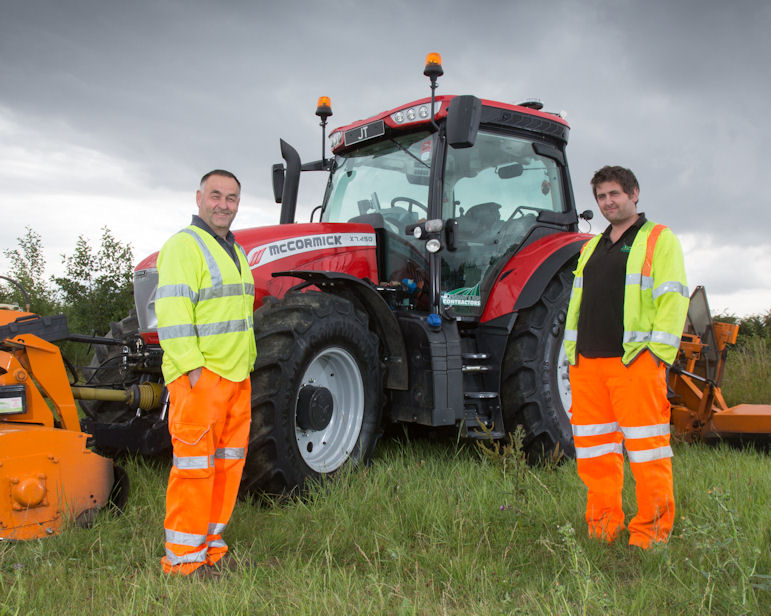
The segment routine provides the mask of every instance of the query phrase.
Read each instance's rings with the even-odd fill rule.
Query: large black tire
[[[254,326],[258,356],[252,378],[252,421],[249,446],[242,482],[242,490],[256,494],[302,493],[308,482],[333,473],[346,464],[367,462],[371,457],[380,432],[382,385],[377,336],[370,331],[366,314],[354,308],[351,302],[333,295],[311,291],[306,293],[290,292],[281,300],[269,297],[255,313]]]
[[[568,378],[568,363],[563,344],[566,315],[573,279],[571,266],[562,269],[550,282],[538,302],[533,306],[519,313],[508,343],[503,364],[501,396],[504,426],[507,433],[513,433],[517,426],[522,425],[525,431],[523,446],[531,463],[538,463],[551,459],[557,447],[566,459],[576,457],[568,412],[570,408],[570,386]]]
[[[127,375],[121,368],[122,347],[117,345],[94,345],[94,355],[89,366],[84,372],[86,384],[106,388],[124,388],[133,384],[139,383],[139,375]],[[82,400],[80,404],[87,418],[107,424],[126,422],[135,416],[136,412],[124,403],[108,401],[92,401]],[[139,328],[136,311],[132,309],[128,316],[118,322],[110,322],[110,332],[104,337],[120,340],[133,334],[137,334]]]

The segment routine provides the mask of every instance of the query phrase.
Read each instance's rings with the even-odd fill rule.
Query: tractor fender
[[[585,242],[593,236],[589,234],[567,232],[548,235],[530,244],[511,258],[503,268],[489,296],[480,322],[486,322],[510,313],[528,308],[536,304],[549,283],[564,266],[579,253]]]
[[[352,301],[354,305],[367,312],[371,328],[375,331],[383,348],[383,359],[385,363],[386,373],[384,384],[387,389],[408,390],[408,376],[407,353],[401,330],[394,313],[369,280],[363,280],[346,273],[323,271],[294,270],[273,273],[273,277],[286,276],[303,279],[305,283],[300,283],[295,289],[313,285],[322,291],[339,296]]]

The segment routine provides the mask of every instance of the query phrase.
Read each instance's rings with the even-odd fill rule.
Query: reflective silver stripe
[[[656,331],[652,332],[627,331],[624,332],[623,341],[624,343],[635,342],[652,342],[664,344],[678,349],[680,345],[680,337],[669,333]]]
[[[656,299],[662,295],[668,293],[675,293],[681,295],[687,299],[689,298],[688,288],[680,283],[675,281],[671,281],[659,285],[653,292],[653,298]]]
[[[217,287],[209,287],[200,289],[200,301],[226,297],[240,296],[245,294],[241,283],[235,283]],[[252,290],[252,295],[254,294]]]
[[[675,349],[679,349],[681,338],[682,337],[671,334],[664,332],[655,331],[651,333],[650,341],[652,342],[664,344],[674,347]]]
[[[213,456],[193,456],[181,457],[173,456],[173,464],[177,469],[194,470],[207,469],[213,467]]]
[[[245,459],[245,448],[229,447],[227,448],[218,448],[215,453],[215,459]]]
[[[619,443],[611,443],[607,444],[604,444],[591,447],[576,447],[576,457],[581,459],[597,457],[612,453],[622,455],[623,451],[622,445]]]
[[[197,303],[198,299],[198,295],[192,289],[189,285],[183,284],[176,284],[174,285],[165,285],[156,289],[155,295],[155,299],[170,298],[180,297],[189,299],[192,303]]]
[[[195,326],[192,324],[184,324],[180,325],[176,325],[160,327],[158,329],[159,340],[164,341],[176,338],[185,337],[195,337],[197,333]]]
[[[176,555],[168,549],[166,549],[166,557],[171,565],[177,565],[189,563],[204,562],[206,561],[207,551],[208,549],[206,546],[200,551],[180,556]]]
[[[197,332],[199,337],[229,333],[248,331],[252,329],[251,321],[251,317],[244,319],[239,319],[214,323],[200,324],[197,327]]]
[[[573,284],[573,288],[582,288],[583,286],[583,277],[581,276],[575,276],[574,279]]]
[[[206,542],[206,535],[201,535],[188,533],[167,529],[165,529],[165,542],[192,547],[196,547],[204,545]]]
[[[189,228],[185,228],[181,232],[191,235],[197,242],[208,267],[213,287],[221,287],[223,284],[223,278],[216,261],[203,240],[196,232]]]
[[[650,339],[650,332],[629,331],[625,331],[623,337],[623,343],[634,342],[648,342]]]
[[[663,459],[672,457],[673,453],[670,445],[662,447],[644,450],[631,451],[627,450],[627,455],[631,463],[641,463]]]
[[[253,283],[244,283],[244,293],[248,295],[254,296],[255,294],[255,287]]]
[[[670,433],[670,426],[667,422],[662,424],[634,427],[621,427],[622,430],[626,439],[637,439],[669,435]]]
[[[607,423],[582,425],[573,425],[573,434],[578,437],[599,435],[613,433],[619,431],[619,424],[616,422],[611,422]]]
[[[626,275],[625,280],[625,284],[628,285],[640,284],[642,275],[638,273],[639,274],[630,274]]]
[[[208,547],[227,547],[227,543],[224,540],[220,539],[216,539],[207,542]]]
[[[224,531],[227,525],[228,524],[222,523],[210,523],[208,527],[208,535],[221,535]]]
[[[577,340],[577,330],[570,330],[566,329],[564,333],[564,340],[576,342]]]

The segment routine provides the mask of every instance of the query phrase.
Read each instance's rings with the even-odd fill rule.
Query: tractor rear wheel
[[[568,363],[563,344],[566,314],[572,286],[572,266],[564,267],[550,282],[538,302],[531,307],[520,312],[510,335],[503,364],[501,395],[504,427],[507,433],[513,433],[518,425],[524,426],[525,434],[523,446],[531,463],[547,461],[557,452],[568,458],[573,458],[575,454],[569,417],[571,398],[568,376]]]
[[[252,420],[249,446],[242,483],[244,491],[260,494],[301,493],[308,482],[330,474],[349,463],[363,463],[371,458],[380,429],[382,380],[380,368],[378,338],[369,330],[367,316],[345,299],[321,292],[290,292],[283,299],[267,298],[254,317],[257,359],[252,378]]]

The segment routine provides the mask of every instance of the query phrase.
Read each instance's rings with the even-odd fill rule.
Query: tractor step
[[[490,428],[491,422],[490,418],[486,417],[481,417],[468,408],[465,418],[466,437],[479,440],[493,440],[500,439],[505,437],[505,432],[494,430]]]
[[[487,400],[497,398],[498,394],[495,392],[464,392],[464,396],[466,399],[481,400]]]
[[[482,362],[491,358],[489,353],[463,353],[462,358],[463,362],[462,369],[463,373],[476,373],[489,372],[493,367]]]

